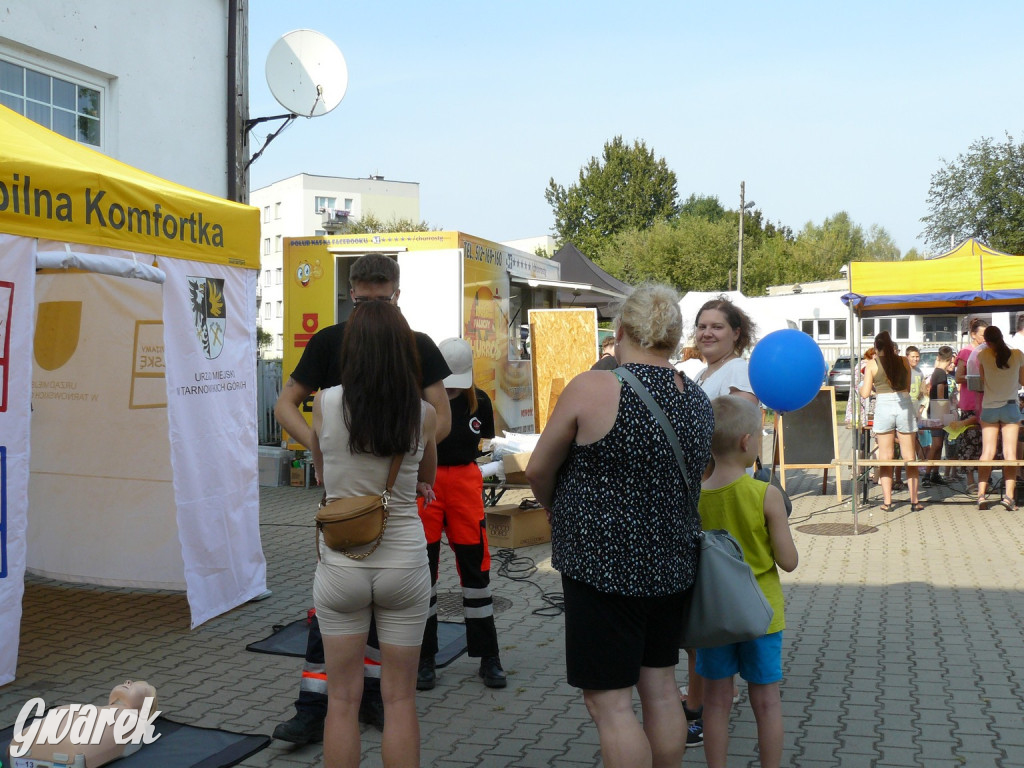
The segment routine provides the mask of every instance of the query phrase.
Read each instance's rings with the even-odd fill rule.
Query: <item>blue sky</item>
[[[728,207],[738,207],[740,181],[766,219],[798,229],[844,210],[861,226],[882,225],[903,251],[918,246],[931,174],[983,136],[1024,140],[1024,69],[1015,43],[1024,22],[1024,5],[1016,1],[964,2],[646,2],[392,2],[350,3],[250,0],[250,115],[256,117],[283,113],[266,86],[264,63],[271,46],[282,34],[298,28],[314,29],[330,37],[346,56],[350,84],[342,104],[324,117],[300,119],[284,131],[252,166],[253,189],[301,172],[354,177],[373,175],[420,183],[421,217],[433,225],[500,241],[549,234],[554,220],[543,194],[551,177],[566,187],[613,136],[642,140],[677,173],[679,196],[715,195]],[[273,123],[256,127],[254,152]]]

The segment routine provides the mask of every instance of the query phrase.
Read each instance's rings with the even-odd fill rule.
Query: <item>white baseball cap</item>
[[[460,338],[449,338],[440,342],[438,346],[452,374],[444,379],[444,387],[448,389],[467,389],[473,386],[473,355],[471,346],[468,342]]]

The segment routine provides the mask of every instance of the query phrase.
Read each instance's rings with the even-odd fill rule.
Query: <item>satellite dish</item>
[[[348,82],[348,73],[345,59],[336,45],[324,35],[313,30],[301,29],[284,34],[272,47],[266,60],[266,79],[273,96],[286,109],[295,115],[310,117],[326,114],[338,106],[346,93]]]

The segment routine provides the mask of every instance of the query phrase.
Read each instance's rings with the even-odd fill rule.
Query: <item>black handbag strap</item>
[[[638,395],[661,426],[674,452],[685,486],[689,490],[690,482],[683,452],[676,432],[664,411],[634,374],[624,367],[620,366],[612,371]]]

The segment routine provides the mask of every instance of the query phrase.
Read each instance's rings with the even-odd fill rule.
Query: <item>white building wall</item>
[[[258,287],[259,301],[258,324],[273,336],[273,344],[263,352],[268,357],[281,357],[283,353],[283,284],[286,277],[283,273],[283,238],[324,234],[323,215],[317,211],[316,198],[334,198],[336,209],[344,209],[349,201],[350,220],[355,221],[370,213],[384,223],[397,218],[420,222],[419,184],[374,177],[361,179],[305,174],[299,174],[250,192],[250,204],[261,209],[261,271]]]
[[[845,280],[769,287],[767,296],[743,297],[738,301],[732,293],[729,298],[743,307],[760,327],[759,336],[777,329],[786,321],[815,338],[826,360],[830,365],[836,358],[850,354],[850,311],[840,298],[849,291]],[[957,349],[967,343],[963,328],[965,318],[977,315],[1000,327],[1006,333],[1015,331],[1015,317],[1013,313],[983,311],[974,313],[954,313],[938,316],[899,314],[876,318],[853,319],[856,324],[854,344],[862,353],[873,344],[874,334],[887,329],[901,349],[913,344],[924,350],[933,350],[946,343]],[[697,309],[706,301],[717,296],[717,292],[690,292],[681,301],[686,338],[691,332]],[[955,330],[955,338],[933,332],[935,325],[944,322]]]
[[[138,168],[210,194],[227,195],[227,0],[177,0],[172,4],[110,0],[23,0],[5,4],[0,12],[0,58],[102,91],[102,152]]]
[[[536,255],[538,249],[543,251],[548,258],[552,257],[556,251],[554,238],[549,235],[544,235],[506,241],[501,244]]]

